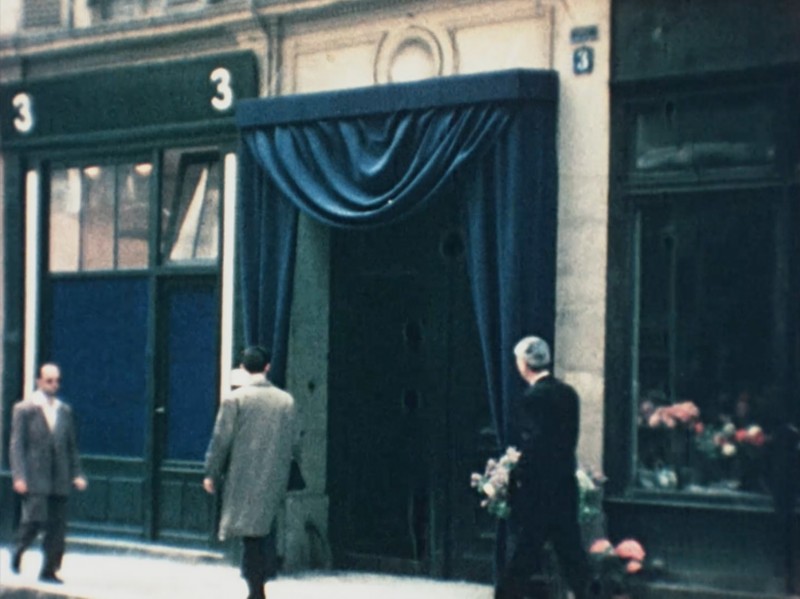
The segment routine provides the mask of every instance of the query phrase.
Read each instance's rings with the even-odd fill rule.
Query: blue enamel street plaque
[[[577,75],[589,74],[593,71],[594,61],[594,52],[593,48],[586,46],[582,46],[575,49],[573,55],[573,72]]]

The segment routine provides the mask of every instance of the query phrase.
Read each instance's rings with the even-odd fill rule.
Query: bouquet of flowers
[[[471,486],[476,489],[482,498],[480,506],[486,508],[489,513],[499,518],[507,518],[510,514],[510,507],[508,501],[511,482],[511,471],[515,468],[521,457],[521,453],[515,447],[509,447],[502,456],[497,459],[489,459],[482,474],[478,473],[471,473]]]
[[[641,544],[634,539],[625,539],[615,546],[606,538],[601,538],[594,541],[589,549],[589,553],[595,576],[602,581],[603,587],[610,590],[612,594],[626,591],[632,582],[632,578],[643,570],[646,553]]]
[[[745,450],[758,448],[764,445],[766,438],[760,426],[756,425],[737,429],[732,422],[728,422],[718,427],[703,427],[701,422],[696,428],[696,443],[699,450],[709,457],[731,458],[737,455],[741,448]]]

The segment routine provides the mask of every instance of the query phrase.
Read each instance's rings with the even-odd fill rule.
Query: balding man
[[[36,538],[40,530],[44,530],[43,547],[44,556],[39,578],[45,582],[58,584],[62,582],[57,573],[60,568],[65,546],[67,498],[71,489],[84,490],[88,484],[82,475],[71,408],[57,397],[62,375],[57,365],[49,363],[41,366],[37,380],[37,390],[26,399],[16,404],[13,410],[10,447],[10,460],[13,490],[22,496],[22,515],[11,565],[14,572],[19,573],[23,554]]]

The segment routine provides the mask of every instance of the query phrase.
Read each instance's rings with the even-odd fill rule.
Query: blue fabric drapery
[[[500,445],[505,443],[509,401],[520,388],[510,351],[518,337],[534,332],[553,340],[556,195],[555,127],[557,80],[553,72],[511,71],[311,95],[244,101],[237,107],[237,122],[241,130],[238,230],[239,271],[246,342],[273,348],[273,379],[282,384],[286,361],[298,211],[337,228],[377,226],[412,214],[434,198],[442,185],[453,179],[460,185],[467,208],[469,272],[484,360],[491,410]]]

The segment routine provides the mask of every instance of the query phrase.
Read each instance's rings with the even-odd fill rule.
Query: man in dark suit
[[[521,452],[521,459],[513,473],[516,484],[511,496],[511,523],[516,542],[514,553],[498,582],[495,592],[495,599],[517,599],[540,596],[530,582],[531,576],[542,572],[542,548],[548,540],[552,543],[568,583],[576,598],[583,599],[587,596],[589,573],[588,557],[582,543],[578,519],[578,495],[575,454],[579,429],[579,401],[576,390],[550,374],[551,354],[548,344],[540,338],[531,336],[521,340],[514,349],[519,373],[528,385],[521,397],[512,407],[510,423],[510,444]]]
[[[22,496],[22,516],[12,557],[12,571],[19,573],[23,554],[36,538],[40,530],[44,530],[43,546],[44,556],[39,580],[52,583],[62,583],[56,574],[60,568],[65,546],[67,498],[72,487],[82,491],[88,485],[81,471],[71,408],[56,397],[60,384],[60,369],[54,364],[45,364],[40,367],[36,390],[31,396],[15,405],[13,411],[10,448],[10,463],[14,491]]]

